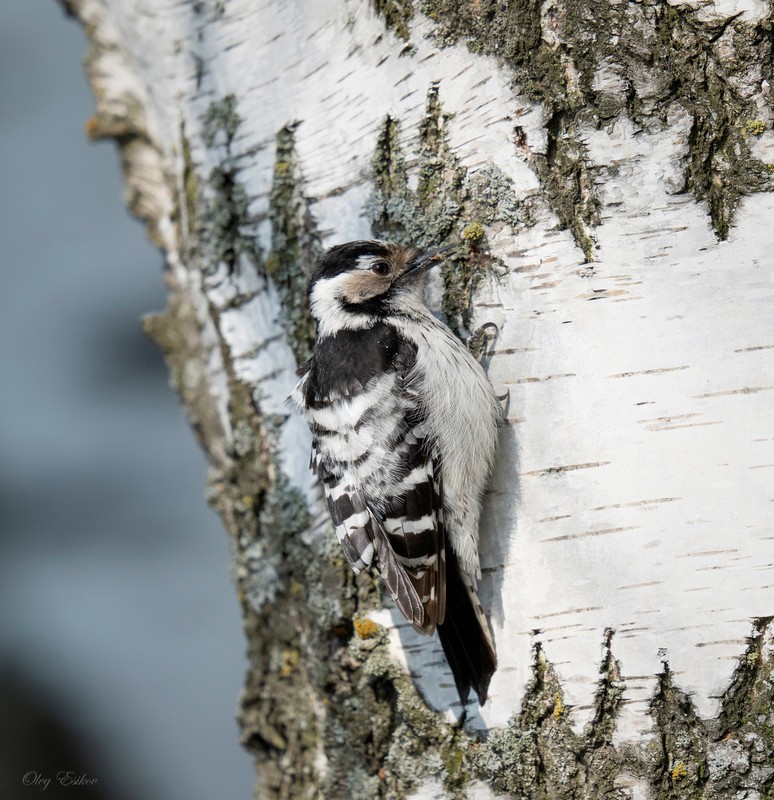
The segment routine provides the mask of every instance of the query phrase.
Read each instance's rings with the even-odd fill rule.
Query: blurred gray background
[[[111,144],[89,144],[83,129],[94,108],[81,65],[87,40],[54,0],[2,0],[0,7],[0,531],[0,797],[201,799],[250,797],[254,777],[251,761],[239,746],[235,712],[246,663],[238,606],[230,581],[227,537],[202,497],[206,465],[170,388],[161,356],[141,332],[138,317],[165,304],[161,256],[146,240],[143,228],[123,209],[117,152]],[[98,779],[94,786],[57,788],[54,775],[66,769]],[[30,774],[54,779],[43,793]]]

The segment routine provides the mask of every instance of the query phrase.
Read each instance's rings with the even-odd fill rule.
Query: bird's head
[[[358,319],[386,316],[405,305],[421,301],[423,286],[421,278],[430,268],[443,259],[443,254],[452,248],[443,248],[427,251],[421,251],[382,241],[355,241],[333,247],[324,254],[310,280],[309,287],[310,310],[321,327],[352,327],[358,325]]]

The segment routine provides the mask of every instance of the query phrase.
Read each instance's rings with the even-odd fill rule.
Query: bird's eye
[[[375,261],[371,266],[371,271],[376,274],[380,276],[386,276],[390,271],[390,266],[388,262],[384,261]]]

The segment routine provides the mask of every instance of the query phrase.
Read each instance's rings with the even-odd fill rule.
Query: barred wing
[[[431,633],[436,624],[443,622],[445,607],[445,537],[440,486],[435,477],[435,464],[425,452],[425,441],[417,438],[416,429],[405,434],[406,445],[397,447],[406,460],[402,477],[389,487],[384,487],[385,497],[375,497],[348,482],[345,470],[341,472],[319,451],[325,447],[315,439],[312,461],[313,468],[322,481],[332,520],[344,554],[354,571],[358,573],[374,563],[397,606],[414,627],[424,633]]]
[[[304,397],[303,407],[313,435],[312,468],[322,480],[331,516],[345,556],[356,572],[374,564],[401,612],[419,632],[430,633],[445,617],[445,535],[443,521],[443,497],[435,451],[411,378],[416,349],[389,326],[383,326],[376,337],[373,330],[341,332],[331,340],[346,336],[348,342],[336,342],[337,362],[330,361],[324,342],[319,343],[303,385],[295,395]],[[341,358],[353,340],[358,340],[358,358]]]

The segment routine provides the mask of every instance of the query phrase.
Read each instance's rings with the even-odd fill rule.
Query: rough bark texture
[[[239,712],[243,743],[256,758],[258,798],[774,798],[774,594],[771,583],[774,351],[771,267],[774,154],[771,95],[774,7],[760,0],[697,2],[581,0],[372,0],[220,0],[64,0],[90,36],[87,70],[98,103],[87,133],[118,141],[130,204],[168,258],[169,305],[144,324],[167,358],[172,381],[212,466],[208,492],[233,541],[234,582],[243,608],[250,666]],[[331,533],[318,489],[307,472],[308,439],[301,421],[287,417],[283,402],[314,341],[304,288],[317,255],[329,244],[371,235],[419,245],[460,244],[429,293],[430,302],[481,357],[508,400],[497,469],[482,531],[483,597],[492,616],[501,664],[486,710],[470,712],[463,725],[438,644],[414,636],[383,606],[377,581],[350,573]]]

